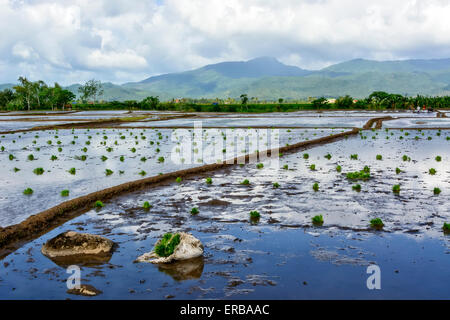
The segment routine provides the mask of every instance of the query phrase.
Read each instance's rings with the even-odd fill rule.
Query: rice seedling
[[[125,160],[124,156],[120,156],[119,160],[122,162],[124,162],[124,158]]]
[[[261,169],[265,166],[264,165],[263,163],[259,163],[256,165],[257,169]]]
[[[68,170],[69,173],[73,175],[77,174],[76,173],[76,169],[74,168],[72,168]]]
[[[206,179],[206,183],[208,184],[212,184],[212,178],[208,177]]]
[[[144,176],[147,174],[146,171],[142,170],[139,172],[139,175]]]
[[[311,164],[309,167],[311,171],[315,171],[316,169],[316,165],[315,164]]]
[[[308,153],[304,153],[303,156],[304,159],[309,159],[309,154]]]
[[[101,159],[103,162],[107,160],[109,158],[107,157],[103,155],[102,155]]]
[[[27,158],[30,162],[31,161],[35,160],[35,158],[33,154],[29,154]]]
[[[62,190],[61,192],[61,196],[64,197],[70,196],[69,195],[69,190],[65,189],[67,190]]]
[[[380,218],[376,218],[371,220],[370,221],[370,225],[372,228],[380,230],[381,229],[384,227],[384,224]]]
[[[376,156],[376,160],[377,160],[381,161],[383,157],[381,157],[383,156],[379,154],[377,155]]]
[[[24,195],[29,195],[33,194],[34,190],[33,192],[33,189],[30,188],[26,188],[23,192]]]
[[[150,210],[148,209],[152,208],[152,205],[147,201],[146,200],[143,204],[143,208],[146,210]]]
[[[397,167],[395,170],[396,170],[396,174],[399,174],[403,171],[401,169]]]
[[[315,192],[319,191],[319,185],[317,182],[313,184],[313,187],[312,187]]]
[[[400,185],[394,185],[392,189],[393,193],[399,194],[400,192]]]
[[[436,187],[435,187],[433,191],[434,195],[439,195],[441,193],[441,189]]]
[[[259,221],[260,217],[260,213],[258,211],[254,210],[249,213],[250,219],[251,222],[253,223],[257,223]]]
[[[145,157],[141,157],[140,161],[142,162],[146,162],[147,160],[147,158]]]
[[[163,163],[165,160],[166,159],[162,156],[158,158],[158,162],[161,163]]]
[[[438,162],[441,162],[442,161],[442,157],[440,156],[436,156],[435,160]]]
[[[21,170],[22,169],[20,169],[16,167],[12,170],[15,172],[17,172]]]
[[[182,182],[182,178],[181,177],[177,177],[176,180],[177,183],[181,183]]]
[[[243,180],[240,184],[243,185],[249,185],[250,183],[251,182],[247,179]]]
[[[11,160],[15,159],[15,156],[11,154],[9,156],[9,160],[13,161]]]
[[[278,182],[274,182],[273,184],[273,188],[277,189],[278,187],[279,189],[280,185]]]
[[[170,233],[165,233],[167,234],[164,234],[163,238],[157,242],[154,248],[154,252],[160,257],[167,257],[173,254],[173,253],[180,242],[180,236],[181,235],[177,234],[174,235]]]
[[[37,168],[36,167],[33,171],[33,173],[35,173],[37,175],[42,175],[44,173],[44,169],[41,167]]]
[[[444,233],[450,233],[450,223],[448,223],[444,222],[442,229],[443,229]]]
[[[329,160],[331,160],[332,156],[332,155],[328,153],[328,155],[327,153],[324,157]]]
[[[199,213],[199,209],[195,207],[193,208],[192,208],[190,212],[192,216],[193,215],[197,215]]]
[[[286,163],[283,167],[284,170],[288,170],[289,168],[289,167]]]
[[[353,160],[358,160],[358,154],[352,154],[351,156],[350,154],[350,159]]]
[[[436,169],[432,168],[429,169],[429,174],[431,175],[435,175],[437,173]]]
[[[341,174],[342,168],[339,164],[336,168],[336,170],[339,174],[340,172]]]
[[[113,174],[113,171],[109,169],[105,169],[105,175],[108,176]]]
[[[361,190],[361,185],[359,184],[354,185],[352,186],[352,190],[357,191],[355,192],[360,192]]]
[[[368,173],[366,170],[362,170],[360,171],[354,172],[350,172],[346,174],[347,179],[352,180],[367,180],[371,178],[370,171]]]
[[[103,208],[104,206],[103,202],[99,200],[98,200],[94,203],[94,207],[97,208]]]
[[[312,223],[315,225],[319,226],[323,225],[324,221],[323,216],[321,215],[317,215],[312,218]]]

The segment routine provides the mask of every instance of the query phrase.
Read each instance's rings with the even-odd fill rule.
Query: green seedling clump
[[[441,162],[442,161],[442,157],[440,156],[438,156],[434,159],[438,162]]]
[[[341,174],[342,168],[339,164],[336,168],[336,170],[339,174],[340,172]]]
[[[165,158],[161,156],[161,157],[158,158],[158,162],[161,163],[163,163],[165,160]]]
[[[173,254],[174,251],[180,242],[180,234],[178,234],[178,233],[174,235],[170,233],[166,233],[161,240],[158,241],[155,246],[154,251],[159,257],[167,257]]]
[[[255,210],[256,211],[251,211],[249,214],[251,219],[258,219],[260,218],[260,214],[259,212]]]
[[[146,171],[142,170],[138,173],[142,176],[145,176],[147,174]]]
[[[382,155],[378,154],[380,155],[376,155],[376,160],[382,160]]]
[[[323,225],[324,222],[323,217],[322,215],[317,215],[312,218],[312,223],[316,225]]]
[[[367,180],[371,178],[370,171],[370,169],[368,173],[367,170],[363,170],[355,172],[350,172],[346,174],[347,179],[352,180]]]
[[[273,184],[273,188],[277,189],[278,187],[279,189],[280,185],[278,182],[274,182]]]
[[[441,193],[441,189],[436,187],[436,189],[435,187],[433,191],[434,195],[439,195]]]
[[[318,183],[314,183],[313,185],[313,189],[316,193],[319,189],[319,184]]]
[[[263,163],[259,163],[256,165],[257,169],[261,169],[265,166],[264,165]]]
[[[61,192],[61,196],[65,197],[69,196],[69,190],[62,190]]]
[[[28,195],[34,194],[33,193],[33,189],[29,188],[25,189],[23,192],[23,194]]]
[[[55,155],[52,155],[50,159],[52,161],[54,161],[58,159],[59,158]]]
[[[380,218],[376,218],[371,220],[370,219],[370,224],[372,228],[378,229],[382,229],[384,225],[384,224]]]
[[[195,207],[193,208],[192,208],[190,213],[192,214],[190,215],[197,215],[199,213],[199,209]]]
[[[143,208],[147,210],[148,210],[153,206],[147,201],[146,200],[143,204]]]
[[[330,155],[329,153],[324,156],[324,157],[329,160],[331,160],[332,157],[331,154]]]
[[[435,175],[437,171],[435,170],[437,169],[432,168],[430,169],[429,170],[429,174],[431,175]]]
[[[104,207],[104,203],[103,205],[102,201],[98,200],[94,203],[94,207],[96,208],[100,208]]]
[[[308,153],[304,153],[303,156],[304,159],[309,159],[309,154]]]
[[[32,171],[37,175],[42,175],[44,173],[44,169],[40,167],[41,168],[36,168]]]
[[[212,184],[212,178],[208,177],[207,179],[206,177],[206,183],[208,184]]]
[[[361,185],[359,184],[354,185],[352,186],[352,190],[359,192],[361,191]]]
[[[396,174],[399,174],[403,171],[401,169],[397,167],[396,170]]]
[[[310,170],[313,171],[317,170],[316,169],[316,165],[315,164],[311,164],[310,166]]]
[[[251,182],[247,179],[244,180],[240,183],[243,185],[249,185],[250,183]]]
[[[392,189],[394,193],[398,193],[396,194],[400,193],[400,185],[394,185]]]
[[[450,233],[450,223],[445,223],[445,221],[442,228],[444,232],[445,233]]]
[[[72,168],[68,170],[69,173],[73,175],[77,174],[76,173],[76,169],[74,168]]]
[[[31,155],[27,155],[29,156],[27,157],[29,161],[31,161],[35,160],[34,155],[33,154],[29,154]]]
[[[177,177],[176,180],[177,183],[181,183],[182,182],[182,178],[181,177]]]
[[[108,176],[113,174],[113,171],[109,169],[106,169],[105,171],[105,175]]]
[[[351,156],[350,154],[350,159],[353,160],[358,160],[358,154],[352,154]]]

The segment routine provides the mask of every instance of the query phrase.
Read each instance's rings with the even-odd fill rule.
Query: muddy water
[[[112,186],[146,177],[188,168],[231,158],[247,153],[251,148],[262,151],[270,147],[266,142],[270,137],[271,133],[278,138],[280,145],[291,144],[332,134],[341,131],[328,129],[312,130],[256,130],[252,133],[259,136],[258,144],[252,146],[246,145],[239,149],[235,147],[235,153],[223,153],[220,145],[223,141],[221,133],[225,131],[209,130],[202,131],[202,148],[193,141],[189,161],[177,163],[172,161],[172,155],[182,151],[182,135],[171,129],[152,130],[138,129],[78,129],[76,130],[52,130],[10,134],[0,136],[0,145],[6,149],[0,152],[0,161],[2,165],[0,176],[2,182],[0,186],[0,226],[6,226],[20,222],[29,216],[50,208],[64,201]],[[219,150],[208,154],[205,149],[213,144],[219,145]],[[35,168],[43,168],[45,172],[41,176],[33,173]],[[22,192],[27,188],[33,188],[34,194],[26,196]],[[67,189],[70,193],[68,197],[61,197],[60,192]],[[213,133],[217,133],[220,141],[213,140]],[[68,172],[71,168],[75,168],[77,172],[73,175]],[[106,175],[106,169],[113,171],[110,175]],[[27,159],[32,154],[35,160]],[[51,156],[57,156],[56,160],[52,161]],[[10,155],[14,156],[13,160],[8,159]],[[250,131],[242,130],[244,134]],[[201,155],[203,148],[206,152]]]
[[[358,137],[283,156],[281,165],[288,164],[288,170],[270,171],[251,165],[232,167],[211,174],[213,185],[205,184],[205,175],[125,195],[106,203],[106,207],[99,211],[92,210],[26,245],[0,262],[0,297],[4,299],[33,298],[63,299],[80,297],[68,295],[65,282],[68,276],[64,267],[55,264],[40,253],[40,247],[45,241],[63,231],[74,230],[104,235],[118,243],[119,247],[107,264],[82,267],[82,283],[90,284],[104,292],[97,298],[108,299],[195,299],[223,298],[228,299],[296,299],[329,298],[449,299],[450,291],[446,280],[450,275],[450,238],[439,229],[448,218],[450,148],[445,148],[450,132],[423,131],[418,140],[404,131],[363,131],[365,139]],[[132,263],[136,257],[150,250],[158,238],[167,231],[189,231],[205,244],[205,258],[166,267]],[[359,194],[351,189],[352,184],[334,170],[338,163],[344,172],[359,170],[369,165],[374,179],[361,183],[363,189]],[[367,290],[367,267],[372,263],[381,268],[381,290]],[[384,232],[368,229],[368,219],[381,216],[385,224]],[[312,227],[311,216],[322,213],[325,221],[323,227]],[[262,217],[257,224],[250,224],[248,212],[257,209]],[[392,195],[391,186],[398,183],[403,187],[399,196]],[[432,196],[431,186],[438,186],[444,191],[438,196]],[[140,208],[147,200],[154,206],[148,211]],[[199,207],[200,215],[190,216],[191,207]],[[321,183],[318,193],[311,190],[314,182]],[[436,168],[437,174],[431,177],[427,173],[430,167]],[[239,184],[245,177],[251,181],[249,187]],[[402,154],[410,155],[411,161],[401,161]],[[405,172],[398,175],[393,171],[398,166]],[[356,154],[360,160],[350,160],[350,154]],[[438,154],[443,158],[439,164],[434,159]],[[274,181],[281,183],[277,190],[272,185]],[[377,154],[383,155],[383,161],[375,160]],[[333,156],[330,160],[323,158],[328,152]],[[316,172],[307,168],[316,163]],[[303,153],[309,153],[309,160],[303,159]]]
[[[450,128],[450,118],[427,118],[405,118],[387,121],[383,122],[383,127],[386,128]]]

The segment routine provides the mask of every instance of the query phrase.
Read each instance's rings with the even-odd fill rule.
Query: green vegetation
[[[31,155],[28,155],[27,159],[30,161],[36,160],[35,159],[35,158],[33,154],[29,154]]]
[[[318,183],[314,183],[312,188],[314,188],[312,189],[316,192],[319,191],[319,184]]]
[[[399,174],[403,171],[401,169],[397,167],[395,170],[396,170],[396,174]]]
[[[278,182],[274,182],[273,184],[273,188],[277,189],[278,187],[279,189],[280,185]]]
[[[76,173],[76,169],[74,168],[72,168],[68,170],[69,173],[73,175],[77,174]]]
[[[58,159],[59,158],[55,155],[52,155],[50,159],[52,161],[54,161]]]
[[[309,154],[308,153],[304,153],[303,156],[304,159],[309,159]]]
[[[379,154],[377,155],[376,156],[376,160],[380,160],[381,161],[383,157],[381,157],[383,156]]]
[[[435,175],[437,173],[436,169],[432,168],[429,169],[429,174],[431,175]]]
[[[311,171],[315,171],[316,169],[316,165],[315,164],[311,164],[309,167]]]
[[[143,208],[146,210],[150,210],[148,209],[152,208],[152,205],[147,201],[146,200],[143,204]]]
[[[41,167],[37,168],[36,167],[33,171],[33,173],[35,173],[37,175],[42,175],[44,173],[44,169]]]
[[[165,160],[166,159],[162,156],[158,158],[158,162],[161,163],[163,163]]]
[[[256,166],[257,169],[262,169],[264,166],[264,164],[262,163],[258,163]]]
[[[107,157],[103,155],[102,155],[101,159],[103,162],[107,160],[109,158]]]
[[[192,214],[190,215],[197,215],[199,213],[199,209],[195,207],[193,208],[192,208],[190,213]]]
[[[370,224],[372,228],[377,229],[382,229],[384,226],[384,224],[380,218],[376,218],[371,220],[370,219]]]
[[[438,162],[441,162],[442,161],[442,157],[440,156],[436,156],[435,160]]]
[[[361,185],[359,184],[354,185],[352,186],[352,190],[359,192],[361,191]]]
[[[400,193],[400,185],[394,185],[392,189],[393,193],[397,193],[396,194]]]
[[[433,191],[434,195],[439,195],[441,193],[441,189],[440,189],[436,187],[435,187]]]
[[[69,190],[65,189],[67,190],[62,190],[61,192],[61,196],[64,197],[70,196],[69,195]]]
[[[363,170],[355,172],[350,172],[346,174],[347,179],[352,180],[367,180],[371,178],[370,170],[366,170],[367,167]]]
[[[247,179],[245,179],[240,183],[243,185],[249,185],[250,183],[251,182]]]
[[[353,160],[358,160],[358,154],[352,154],[351,156],[350,154],[350,159]]]
[[[312,223],[315,225],[319,225],[319,226],[323,225],[324,221],[323,216],[321,215],[317,215],[312,218]]]
[[[103,208],[104,206],[103,202],[99,200],[98,200],[94,203],[94,207],[97,208]]]
[[[444,233],[450,233],[450,223],[448,223],[444,222],[442,229],[443,229]]]
[[[328,155],[327,153],[324,157],[329,160],[331,160],[332,156],[332,155],[328,153]]]
[[[105,175],[108,176],[113,174],[113,171],[109,169],[106,169],[105,171]]]
[[[139,172],[139,175],[144,176],[147,174],[146,171],[142,170]]]
[[[178,233],[174,235],[170,233],[166,233],[156,244],[154,248],[154,252],[160,257],[167,257],[173,254],[176,248],[180,242],[180,234],[178,234]]]
[[[342,168],[339,164],[336,168],[336,170],[339,174],[340,172],[341,174]]]
[[[206,179],[206,183],[208,184],[212,184],[212,178],[208,177]]]
[[[181,183],[182,182],[182,178],[181,177],[177,177],[176,180],[177,183]]]
[[[260,218],[260,214],[259,212],[255,210],[256,211],[251,211],[249,214],[251,219],[254,220],[256,220]]]
[[[33,194],[34,190],[33,192],[33,189],[30,188],[26,188],[23,192],[24,195],[29,195]]]

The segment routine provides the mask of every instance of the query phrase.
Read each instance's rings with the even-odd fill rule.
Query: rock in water
[[[93,262],[101,263],[107,261],[111,257],[114,244],[114,242],[104,237],[96,235],[79,233],[72,231],[66,231],[47,241],[42,247],[41,252],[56,263],[61,265],[82,263],[85,262]]]
[[[67,290],[67,293],[70,294],[86,296],[95,296],[102,293],[103,292],[90,285],[87,285],[83,284],[79,286],[81,287],[79,288],[75,288]]]
[[[136,259],[136,262],[148,262],[156,264],[169,263],[177,261],[181,261],[195,258],[199,257],[203,255],[204,249],[203,245],[200,240],[188,233],[180,232],[180,243],[176,247],[171,255],[167,257],[160,257],[153,251],[142,255]]]

